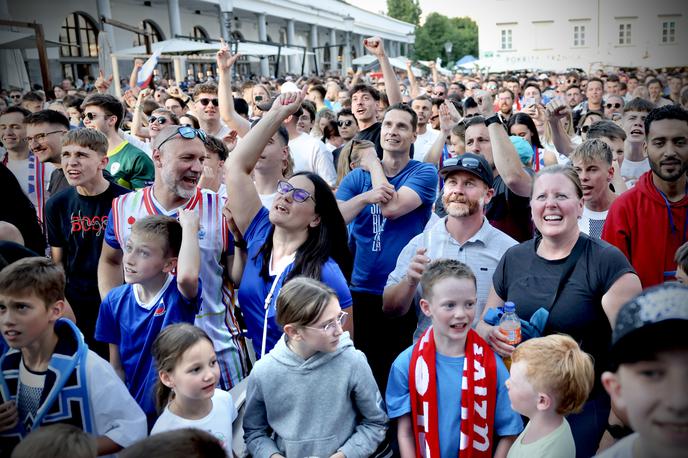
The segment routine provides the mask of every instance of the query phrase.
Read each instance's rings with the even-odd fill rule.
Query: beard
[[[189,199],[196,193],[196,189],[186,189],[181,186],[181,180],[174,176],[174,172],[165,167],[161,169],[162,177],[163,182],[169,191],[173,193],[179,197],[185,199]]]
[[[680,163],[675,165],[675,171],[671,173],[664,172],[662,169],[662,160],[657,161],[657,162],[650,160],[650,167],[653,173],[663,180],[669,182],[674,182],[678,180],[688,172],[688,161],[681,161],[681,159],[677,157],[676,160]]]
[[[444,205],[445,210],[450,217],[463,217],[470,216],[482,211],[479,200],[472,200],[464,196],[443,196],[442,200]]]

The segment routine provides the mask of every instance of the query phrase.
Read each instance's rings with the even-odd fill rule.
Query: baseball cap
[[[439,172],[440,175],[444,180],[448,174],[457,171],[464,171],[475,175],[487,184],[489,188],[492,188],[494,179],[492,169],[484,157],[471,153],[465,153],[465,154],[445,160],[442,167]]]
[[[661,285],[649,288],[624,305],[618,313],[612,336],[611,358],[614,365],[640,360],[638,354],[637,347],[655,347],[659,344],[664,348],[669,348],[677,342],[682,345],[688,345],[686,338],[688,331],[688,287],[677,283],[666,283]]]
[[[292,92],[300,92],[300,91],[296,84],[290,81],[288,81],[281,85],[280,91],[282,94]]]
[[[533,156],[533,149],[531,145],[523,138],[516,135],[512,135],[509,137],[516,150],[523,165],[527,165]]]

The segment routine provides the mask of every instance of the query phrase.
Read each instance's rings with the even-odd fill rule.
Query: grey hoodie
[[[326,458],[340,450],[348,458],[370,456],[384,439],[388,421],[379,391],[364,354],[354,348],[347,331],[341,337],[337,349],[330,353],[318,353],[305,360],[288,348],[284,335],[269,354],[257,362],[248,378],[246,409],[243,421],[244,439],[249,452],[256,458],[266,458],[275,453],[291,458],[317,457]]]

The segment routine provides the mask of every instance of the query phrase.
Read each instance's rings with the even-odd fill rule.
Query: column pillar
[[[329,48],[330,52],[330,71],[336,71],[338,67],[337,66],[337,58],[339,53],[338,47],[332,45],[337,44],[337,37],[335,29],[330,29],[330,43],[331,47]]]
[[[233,0],[219,0],[218,4],[220,12],[219,20],[220,26],[220,33],[223,39],[227,42],[229,42],[231,38],[231,21],[233,17]]]
[[[97,0],[97,10],[99,17],[102,16],[106,17],[108,19],[112,19],[111,9],[109,0]],[[104,24],[103,29],[107,34],[111,49],[115,49],[116,43],[115,45],[114,29],[112,25],[108,24]],[[46,91],[51,89],[45,87]]]
[[[168,0],[168,11],[170,26],[170,38],[174,39],[177,35],[182,35],[181,20],[180,15],[179,0]]]
[[[288,67],[287,71],[296,74],[300,74],[301,69],[299,56],[295,55],[291,56],[287,59]],[[287,22],[287,45],[290,46],[295,44],[295,23],[294,19],[288,19]]]
[[[357,58],[358,57],[362,57],[365,53],[363,45],[363,39],[364,39],[363,35],[357,34],[353,34],[353,42],[356,49]]]
[[[257,14],[258,20],[258,26],[259,40],[267,43],[267,33],[266,14],[264,13]],[[270,72],[269,67],[269,62],[267,56],[262,56],[260,59],[260,72],[261,76],[268,77]]]
[[[317,61],[317,69],[319,73],[322,72],[323,68],[322,54],[319,49],[315,49],[319,46],[318,33],[318,26],[315,24],[311,24],[310,29],[310,45],[311,49],[314,54],[314,62]],[[315,65],[312,69],[308,65],[309,71],[315,71]]]
[[[351,63],[352,59],[351,47],[352,47],[351,39],[353,32],[354,18],[348,14],[344,19],[345,39],[345,45],[343,54],[342,67],[342,76],[346,77],[348,70],[352,65]]]

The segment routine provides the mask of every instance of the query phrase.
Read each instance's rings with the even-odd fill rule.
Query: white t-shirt
[[[422,162],[425,156],[430,149],[437,138],[440,134],[440,132],[427,126],[427,131],[423,134],[418,134],[418,135],[414,144],[414,155],[413,159]]]
[[[275,191],[274,193],[268,194],[259,194],[259,197],[261,201],[263,207],[267,208],[269,211],[272,206],[275,197],[277,193]]]
[[[216,389],[212,399],[212,408],[209,414],[205,417],[197,420],[185,419],[171,412],[168,405],[156,422],[151,431],[151,436],[158,433],[186,428],[195,428],[208,432],[220,441],[229,456],[232,457],[232,423],[237,417],[237,411],[230,393]]]
[[[650,166],[648,158],[646,158],[640,161],[632,161],[628,159],[624,159],[621,165],[620,173],[626,184],[629,189],[634,186],[637,180],[641,175],[650,170]]]
[[[294,173],[305,171],[316,173],[322,178],[331,186],[333,186],[337,177],[334,165],[332,153],[328,151],[322,142],[301,132],[299,136],[289,141],[289,146],[291,154],[294,161]]]
[[[593,238],[600,239],[602,231],[608,212],[608,210],[602,212],[598,212],[590,210],[586,207],[584,207],[582,216],[578,223],[580,231]]]

